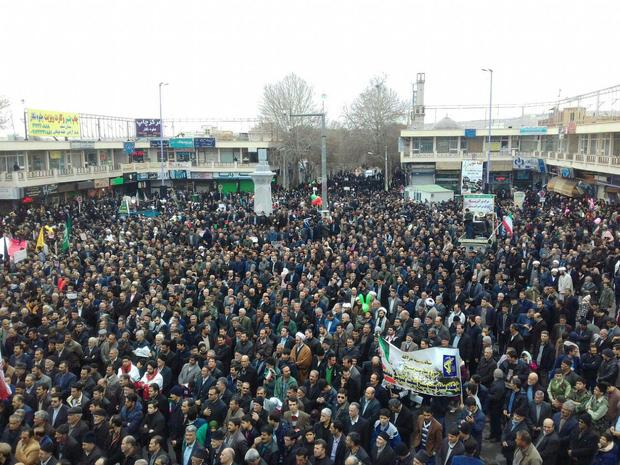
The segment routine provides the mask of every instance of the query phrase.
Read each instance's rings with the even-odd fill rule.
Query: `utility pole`
[[[385,145],[385,174],[384,178],[385,186],[385,192],[388,192],[389,188],[388,171],[388,147],[386,143]]]
[[[169,84],[161,81],[159,84],[159,102],[160,124],[160,178],[163,186],[164,181],[165,177],[164,168],[164,127],[162,107],[162,87]]]
[[[327,157],[326,132],[325,113],[308,113],[306,114],[289,114],[289,118],[298,117],[317,117],[321,118],[321,171],[322,183],[321,195],[323,203],[323,211],[329,211],[327,192],[327,163],[326,161]]]
[[[487,152],[487,161],[486,184],[486,189],[487,193],[491,193],[490,179],[491,163],[491,145],[492,123],[492,105],[493,83],[493,70],[489,68],[485,69],[482,69],[482,71],[488,72],[490,76],[489,105],[489,119],[487,145],[488,145]]]

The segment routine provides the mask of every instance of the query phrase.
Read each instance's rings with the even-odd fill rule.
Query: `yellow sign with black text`
[[[28,131],[29,136],[51,137],[64,138],[80,138],[80,123],[79,114],[53,111],[27,109]]]

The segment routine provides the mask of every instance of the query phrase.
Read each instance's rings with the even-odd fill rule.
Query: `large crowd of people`
[[[5,383],[0,407],[0,464],[73,465],[453,465],[493,463],[498,457],[484,455],[491,441],[509,465],[617,465],[619,458],[620,430],[620,312],[620,218],[614,207],[604,202],[528,192],[522,209],[506,200],[496,202],[499,215],[513,215],[513,235],[500,228],[498,240],[482,251],[463,248],[458,240],[465,235],[462,206],[456,201],[427,205],[404,200],[397,176],[389,193],[382,190],[383,182],[343,173],[329,180],[330,216],[323,215],[310,204],[311,186],[274,193],[274,214],[268,217],[254,215],[250,194],[205,193],[197,197],[178,191],[163,199],[152,197],[143,207],[161,215],[119,215],[119,198],[108,197],[58,205],[24,205],[2,218],[3,235],[31,241],[28,260],[6,264],[0,279],[0,337]],[[385,382],[378,346],[380,337],[407,352],[438,346],[459,349],[463,395],[455,398],[421,396]],[[73,221],[69,248],[61,247],[67,217]],[[45,246],[34,250],[41,227],[45,232]]]

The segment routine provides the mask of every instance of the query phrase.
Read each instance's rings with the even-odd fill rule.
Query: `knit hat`
[[[96,438],[95,434],[91,431],[89,431],[85,433],[82,440],[82,443],[93,444],[96,442]]]

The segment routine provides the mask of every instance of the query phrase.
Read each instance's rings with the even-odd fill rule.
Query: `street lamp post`
[[[384,184],[385,192],[388,192],[389,188],[388,171],[388,148],[386,143],[385,146],[385,167]]]
[[[317,117],[321,118],[321,161],[322,183],[321,195],[323,202],[323,210],[329,210],[327,194],[327,162],[326,133],[325,112],[320,113],[294,114],[289,114],[289,118],[298,117]]]
[[[159,103],[160,125],[160,178],[163,184],[165,178],[164,173],[164,142],[163,144],[164,136],[164,127],[162,105],[162,87],[169,84],[165,82],[159,82]]]
[[[486,180],[487,192],[490,193],[490,182],[491,160],[491,145],[492,111],[492,106],[493,84],[493,70],[490,68],[486,68],[481,70],[489,73],[490,77],[489,103],[489,120],[488,124],[487,155],[487,165]]]

